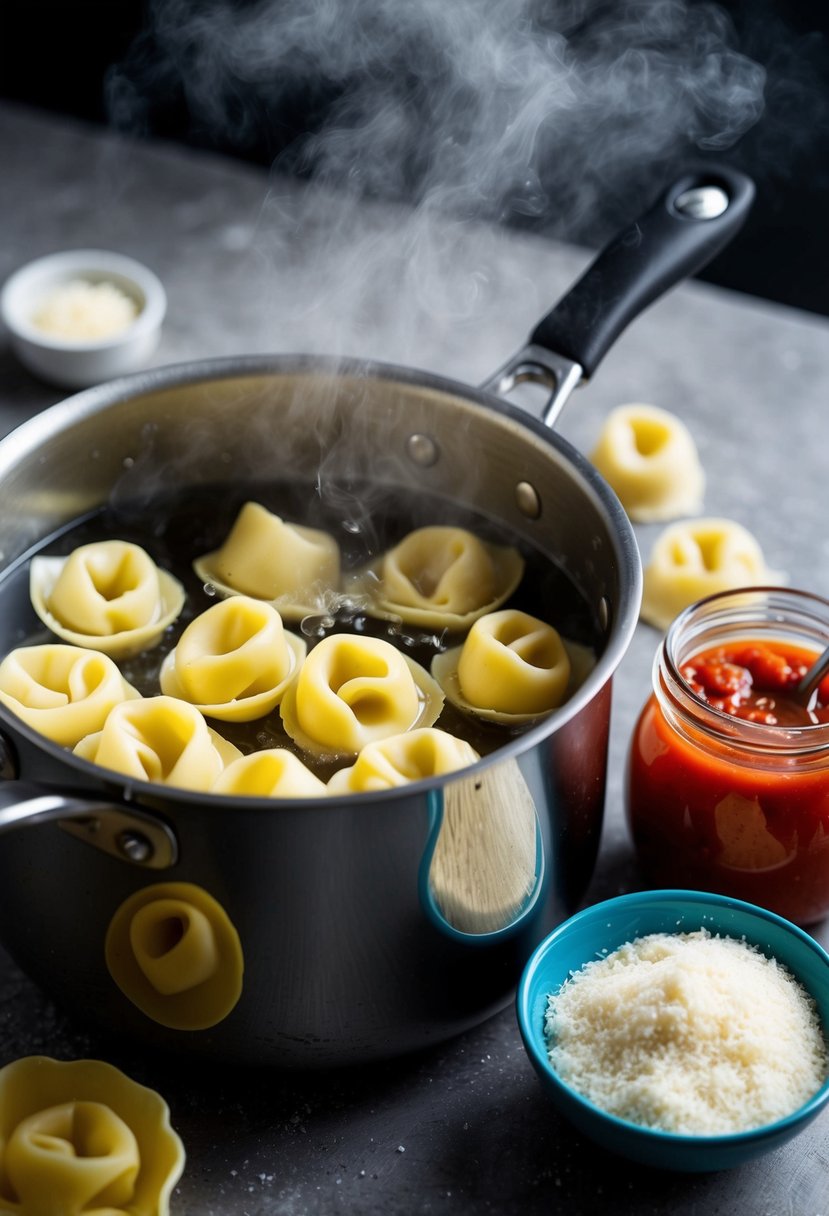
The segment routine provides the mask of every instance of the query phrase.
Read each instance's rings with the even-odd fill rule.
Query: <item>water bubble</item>
[[[326,632],[334,627],[335,622],[333,617],[326,615],[310,615],[303,618],[300,624],[300,630],[305,636],[310,638],[314,637],[321,638],[325,636]]]
[[[134,466],[135,462],[134,458],[130,456],[123,457],[122,467],[126,469],[130,469]]]
[[[217,587],[211,582],[205,582],[203,585],[204,594],[211,598],[217,597]]]
[[[359,535],[362,531],[362,525],[359,521],[353,520],[344,520],[342,524],[343,529],[353,535]]]
[[[370,602],[369,597],[362,595],[356,595],[349,593],[341,596],[339,600],[339,609],[343,617],[350,619],[360,614],[368,607]]]

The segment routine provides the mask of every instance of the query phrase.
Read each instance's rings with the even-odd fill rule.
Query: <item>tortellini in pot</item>
[[[30,592],[32,604],[39,617],[50,630],[65,641],[118,658],[130,656],[157,645],[168,626],[180,615],[185,599],[184,588],[170,573],[158,567],[146,551],[136,544],[119,540],[107,540],[80,546],[67,557],[34,557],[30,569]]]
[[[464,630],[480,616],[496,608],[512,594],[523,576],[524,560],[516,549],[484,542],[466,529],[448,526],[430,526],[413,531],[381,558],[356,574],[350,586],[351,595],[368,598],[368,611],[376,615],[431,628]]]
[[[226,1018],[239,1001],[243,984],[244,960],[239,935],[222,906],[205,890],[191,883],[171,882],[141,888],[122,903],[111,920],[105,940],[105,958],[110,975],[127,998],[149,1018],[171,1029],[195,1031],[210,1028]]]
[[[74,754],[94,763],[132,778],[197,791],[208,791],[225,766],[240,755],[238,749],[209,728],[201,712],[189,703],[162,695],[122,703],[111,710],[101,730],[85,737],[74,747]]]
[[[700,513],[702,507],[705,478],[693,437],[683,422],[667,411],[647,404],[627,404],[614,409],[607,418],[591,457],[592,462],[614,490],[631,519],[640,522],[663,521]]]
[[[660,629],[666,629],[678,613],[699,599],[722,591],[781,582],[780,574],[768,569],[759,544],[750,532],[734,521],[717,518],[706,518],[695,521],[677,523],[666,528],[656,540],[644,573],[644,585],[641,618]]]
[[[293,753],[283,748],[269,748],[243,756],[231,762],[220,775],[210,792],[217,794],[285,798],[310,797],[317,798],[328,793],[325,784]]]
[[[171,1126],[168,1106],[157,1092],[139,1084],[108,1063],[97,1060],[58,1061],[41,1055],[21,1058],[0,1069],[0,1211],[17,1216],[81,1216],[85,1213],[116,1216],[168,1216],[171,1194],[183,1171],[185,1158],[182,1142]]]
[[[451,701],[462,709],[491,721],[518,724],[550,711],[562,703],[568,691],[571,677],[571,662],[563,640],[553,627],[522,611],[508,609],[485,615],[473,624],[464,644],[434,657],[431,671]]]
[[[284,630],[279,612],[268,603],[240,595],[215,604],[195,618],[182,633],[177,645],[164,660],[159,676],[162,693],[191,702],[208,717],[229,721],[250,721],[263,717],[278,704],[306,654],[305,642]]]
[[[475,763],[481,756],[464,740],[436,728],[421,728],[372,743],[363,748],[354,765],[337,771],[328,782],[328,793],[333,794],[344,794],[388,789],[456,771]]]
[[[305,616],[328,610],[333,594],[338,594],[340,581],[340,552],[336,540],[324,531],[286,522],[255,501],[243,505],[222,547],[195,560],[193,566],[199,577],[223,596],[242,594],[273,603],[286,620],[298,620]]]
[[[20,647],[10,652],[0,664],[0,700],[34,730],[62,746],[74,746],[85,736],[101,729],[110,711],[116,704],[139,697],[139,692],[127,682],[112,659],[96,651],[55,643]]]
[[[333,634],[323,639],[309,653],[296,679],[289,686],[279,708],[287,734],[304,750],[317,755],[355,755],[368,743],[418,727],[431,725],[440,714],[443,704],[443,695],[438,685],[421,666],[399,652],[389,642],[360,635]]]

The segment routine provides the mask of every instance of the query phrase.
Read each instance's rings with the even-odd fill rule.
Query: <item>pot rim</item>
[[[142,394],[215,380],[283,374],[311,373],[376,380],[384,379],[460,397],[487,410],[505,415],[558,451],[577,472],[583,489],[593,495],[608,521],[619,577],[619,595],[607,633],[607,643],[590,675],[563,706],[472,765],[445,776],[430,778],[387,790],[326,796],[322,798],[272,798],[210,794],[210,805],[277,812],[281,809],[343,807],[381,800],[400,799],[443,787],[452,780],[473,777],[498,761],[519,756],[574,718],[610,680],[629,647],[638,619],[642,592],[641,560],[632,525],[615,493],[586,457],[568,441],[524,409],[491,392],[434,373],[377,360],[302,353],[266,355],[219,356],[170,364],[120,377],[70,395],[28,419],[0,439],[0,480],[22,457],[80,421]],[[36,732],[0,703],[0,722],[87,779],[117,789],[124,801],[138,803],[161,799],[183,805],[204,800],[204,793],[151,782],[134,782],[79,757]],[[30,556],[30,550],[0,568],[0,576]]]

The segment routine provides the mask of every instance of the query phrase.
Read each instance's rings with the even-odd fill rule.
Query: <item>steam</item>
[[[275,338],[270,348],[357,354],[423,365],[463,376],[493,371],[514,341],[482,368],[456,367],[453,351],[464,342],[464,328],[502,308],[506,292],[541,312],[553,302],[549,284],[541,301],[525,269],[504,275],[499,246],[506,222],[595,247],[645,205],[688,157],[727,151],[763,113],[764,69],[740,53],[728,17],[715,5],[674,0],[150,0],[148,27],[108,79],[109,109],[113,125],[133,133],[153,130],[166,106],[188,114],[191,137],[210,146],[272,156],[274,173],[250,245],[260,315],[270,318]],[[400,207],[394,223],[375,223],[366,199]]]
[[[720,152],[729,148],[758,120],[763,108],[764,69],[734,49],[735,36],[725,12],[713,5],[666,0],[267,0],[241,4],[226,0],[153,0],[150,27],[109,80],[110,113],[116,126],[135,131],[147,126],[165,97],[182,96],[194,130],[211,142],[244,149],[270,142],[278,168],[355,195],[405,201],[476,219],[543,218],[546,231],[576,238],[607,215],[621,187],[651,181],[689,151]],[[286,116],[302,107],[298,126],[310,125],[284,146]]]

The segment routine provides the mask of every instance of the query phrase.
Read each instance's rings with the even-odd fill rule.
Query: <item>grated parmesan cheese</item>
[[[814,1001],[785,968],[746,942],[701,931],[684,934],[655,934],[639,938],[572,974],[559,991],[549,997],[545,1023],[550,1061],[563,1080],[600,1108],[639,1125],[675,1133],[697,1135],[727,1134],[763,1126],[791,1113],[817,1092],[829,1073],[829,1054]]]
[[[45,333],[64,340],[81,342],[109,337],[125,329],[135,320],[138,310],[135,302],[113,283],[105,281],[94,283],[80,279],[68,281],[53,288],[41,301],[31,318],[32,324]]]

